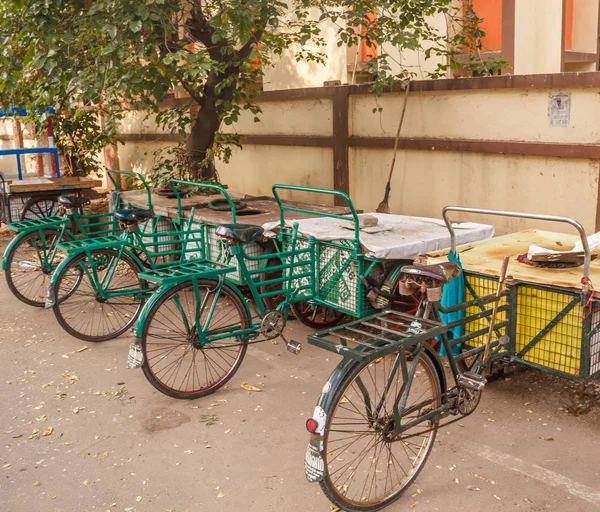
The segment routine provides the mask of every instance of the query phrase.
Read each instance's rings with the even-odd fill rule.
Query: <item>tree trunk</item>
[[[215,102],[216,98],[211,95],[205,95],[193,123],[190,134],[187,140],[186,147],[190,165],[192,178],[196,181],[200,178],[205,179],[211,179],[216,177],[216,171],[213,161],[206,165],[204,162],[207,152],[213,144],[221,122]]]

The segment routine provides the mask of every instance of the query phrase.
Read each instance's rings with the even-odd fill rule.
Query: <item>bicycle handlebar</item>
[[[591,259],[591,254],[584,228],[578,221],[567,217],[539,214],[535,214],[497,210],[492,210],[452,206],[446,206],[443,210],[442,215],[451,236],[451,249],[456,254],[456,236],[453,228],[448,218],[447,213],[452,211],[470,213],[520,218],[557,222],[566,223],[576,228],[580,236],[584,252],[584,277],[588,279]]]

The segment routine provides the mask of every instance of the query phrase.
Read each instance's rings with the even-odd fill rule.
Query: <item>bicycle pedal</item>
[[[296,355],[297,355],[301,352],[302,348],[302,344],[299,342],[292,340],[288,340],[286,346],[287,344],[287,350],[292,353]]]
[[[481,391],[485,386],[487,382],[487,379],[481,375],[471,372],[467,372],[458,376],[457,382],[458,386],[469,390],[476,391]]]

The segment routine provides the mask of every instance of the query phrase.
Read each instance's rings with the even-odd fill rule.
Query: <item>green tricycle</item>
[[[2,260],[2,266],[9,289],[21,301],[31,306],[41,307],[45,305],[49,281],[56,267],[67,256],[58,244],[79,239],[90,239],[119,234],[119,226],[111,213],[83,214],[83,208],[91,203],[90,199],[84,196],[64,194],[58,197],[58,210],[56,215],[27,219],[7,224],[16,234],[5,250]],[[116,208],[130,207],[121,203],[122,199],[112,175],[107,173],[115,189],[114,203]],[[147,188],[143,177],[137,173],[126,171],[118,172],[138,179]],[[148,189],[148,200],[150,205],[150,194]]]
[[[215,229],[230,257],[217,263],[208,259],[146,271],[139,274],[140,279],[158,287],[144,306],[135,327],[136,342],[131,345],[127,363],[132,367],[141,366],[147,378],[157,390],[172,397],[190,399],[201,397],[215,391],[229,380],[240,366],[248,345],[281,336],[291,352],[299,353],[300,343],[282,337],[289,311],[299,304],[326,307],[359,318],[373,313],[378,305],[414,313],[419,303],[420,289],[412,296],[394,295],[395,280],[406,261],[387,262],[364,255],[360,250],[360,219],[349,197],[340,191],[285,185],[274,185],[273,194],[280,210],[278,233],[271,240],[273,250],[261,255],[249,255],[245,248],[251,243],[264,241],[264,229],[258,226],[239,224],[224,224]],[[287,211],[314,217],[325,217],[352,223],[353,239],[340,241],[320,241],[299,234],[297,222],[288,223],[285,218]],[[308,192],[343,198],[350,213],[343,215],[287,205],[280,198],[280,190]],[[230,277],[237,271],[248,287],[243,291]],[[384,263],[389,266],[386,280]],[[384,291],[384,282],[390,291]]]

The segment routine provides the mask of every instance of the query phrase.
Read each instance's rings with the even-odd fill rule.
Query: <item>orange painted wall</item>
[[[361,62],[367,62],[378,55],[378,49],[376,43],[372,41],[371,46],[368,46],[365,39],[362,39],[361,44]],[[365,15],[365,21],[371,24],[376,20],[376,15],[373,13]],[[362,27],[361,33],[364,36],[368,30],[364,27]]]
[[[484,19],[480,27],[486,34],[482,41],[484,51],[497,51],[502,49],[502,0],[471,0],[475,12],[478,17]]]
[[[565,21],[564,34],[565,39],[564,44],[565,49],[572,49],[573,23],[573,14],[574,0],[565,0],[565,10],[564,17]]]

